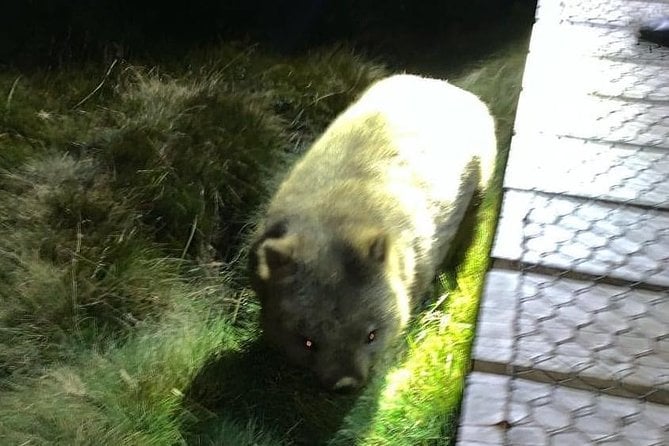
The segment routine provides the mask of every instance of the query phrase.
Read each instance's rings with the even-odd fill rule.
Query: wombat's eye
[[[372,331],[368,333],[367,338],[367,343],[371,343],[375,341],[376,337],[376,330],[372,330]]]
[[[303,341],[304,345],[307,350],[312,350],[314,346],[314,345],[313,341],[309,338],[307,338],[305,337]]]

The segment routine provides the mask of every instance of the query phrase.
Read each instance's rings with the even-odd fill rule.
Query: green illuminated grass
[[[118,62],[110,67],[84,67],[53,73],[0,73],[0,233],[0,444],[243,445],[329,444],[394,445],[445,444],[452,438],[478,303],[500,199],[501,175],[509,140],[526,47],[524,41],[492,55],[473,68],[458,67],[464,74],[453,82],[479,94],[490,106],[498,122],[500,153],[497,179],[473,217],[477,228],[436,284],[435,296],[410,326],[406,346],[400,346],[361,395],[338,396],[322,392],[309,376],[288,366],[258,341],[257,305],[241,274],[247,226],[290,161],[371,82],[389,71],[342,49],[283,60],[252,48],[231,45],[199,52],[190,59],[150,69]]]

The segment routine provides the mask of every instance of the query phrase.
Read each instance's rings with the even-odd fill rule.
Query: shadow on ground
[[[366,400],[375,402],[377,398],[368,395],[370,388],[354,394],[336,394],[322,390],[315,378],[307,372],[295,368],[285,363],[285,359],[258,339],[241,351],[227,352],[218,357],[211,358],[194,379],[186,394],[186,400],[190,410],[199,420],[189,427],[188,436],[199,444],[216,443],[215,439],[202,437],[202,433],[211,432],[210,425],[224,419],[247,425],[249,420],[258,420],[264,431],[274,432],[276,437],[289,444],[302,445],[325,445],[341,427],[345,417],[358,400],[362,392],[366,392]],[[367,423],[356,424],[357,429],[368,424],[376,409],[375,404],[368,404]]]

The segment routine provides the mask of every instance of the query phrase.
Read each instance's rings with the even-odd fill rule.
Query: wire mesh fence
[[[515,192],[506,196],[516,207],[525,209],[517,257],[500,247],[499,257],[508,259],[510,269],[498,269],[489,273],[486,296],[482,310],[475,356],[481,370],[506,374],[512,378],[505,381],[506,399],[501,418],[508,425],[504,430],[505,444],[669,444],[669,405],[669,378],[669,214],[659,209],[538,193]],[[509,340],[505,350],[499,340],[506,335]]]
[[[494,266],[487,278],[474,347],[474,373],[469,377],[458,444],[551,445],[613,444],[620,445],[669,445],[669,48],[638,41],[635,27],[650,18],[669,14],[669,2],[661,0],[568,0],[560,1],[540,1],[532,39],[505,183],[505,197],[493,252]]]

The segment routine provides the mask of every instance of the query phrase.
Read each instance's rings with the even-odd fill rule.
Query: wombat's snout
[[[351,392],[364,386],[366,382],[368,371],[363,368],[360,364],[344,366],[340,362],[338,366],[322,371],[318,373],[321,383],[326,389],[340,393]]]
[[[336,382],[332,388],[334,391],[343,393],[352,391],[361,387],[362,382],[361,384],[360,380],[350,376],[345,376],[336,381]]]

